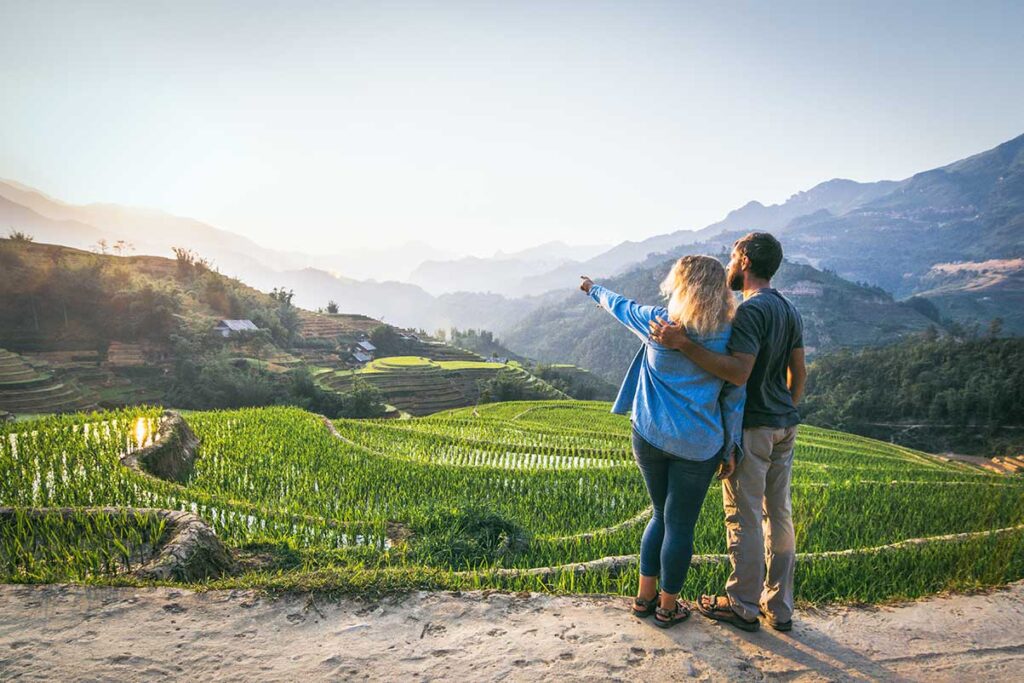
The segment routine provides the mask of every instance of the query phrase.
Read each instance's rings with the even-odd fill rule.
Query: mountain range
[[[558,240],[524,250],[507,254],[500,251],[490,258],[466,257],[455,260],[426,260],[410,274],[409,281],[434,294],[458,292],[521,292],[525,294],[538,294],[544,291],[526,284],[533,279],[567,265],[591,258],[608,250],[607,245],[572,246]]]
[[[917,294],[931,301],[943,316],[969,321],[1021,308],[1024,246],[1024,134],[975,156],[898,181],[859,182],[843,179],[828,180],[772,206],[751,201],[700,230],[682,230],[637,241],[625,241],[608,249],[551,243],[520,252],[500,253],[488,258],[452,258],[451,253],[419,244],[398,249],[315,255],[266,248],[244,237],[198,221],[154,211],[106,204],[71,205],[15,182],[0,180],[0,225],[30,233],[38,240],[87,248],[102,240],[131,242],[138,253],[168,255],[172,246],[186,246],[208,259],[220,270],[265,290],[281,286],[295,290],[295,301],[308,309],[323,307],[332,299],[346,312],[365,313],[399,325],[432,329],[450,326],[486,328],[517,335],[548,308],[566,299],[581,273],[598,279],[625,275],[634,269],[658,271],[667,260],[689,252],[722,253],[738,236],[750,230],[771,230],[783,240],[788,260],[831,272],[847,280],[881,287],[900,300]],[[1005,314],[1007,331],[1024,332],[1024,316]],[[1001,263],[993,277],[991,262]]]
[[[796,304],[804,318],[804,341],[809,354],[845,347],[860,347],[891,342],[905,335],[921,332],[936,323],[912,303],[897,302],[882,289],[849,282],[832,273],[818,270],[812,266],[785,261],[773,281],[776,288]],[[542,362],[577,364],[613,382],[620,379],[640,344],[635,336],[579,292],[574,292],[528,315],[502,337],[502,342],[517,352]],[[662,301],[658,286],[675,259],[663,259],[659,263],[604,280],[602,284],[637,301],[651,303]]]

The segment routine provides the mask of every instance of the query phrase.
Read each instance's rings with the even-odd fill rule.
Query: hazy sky
[[[526,2],[122,2],[0,0],[0,174],[75,203],[102,201],[155,207],[207,221],[267,244],[307,250],[355,245],[393,245],[419,238],[456,251],[484,253],[559,239],[575,243],[610,243],[708,224],[751,198],[770,204],[833,176],[865,180],[897,178],[980,151],[1024,132],[1024,2],[854,2],[762,3]]]

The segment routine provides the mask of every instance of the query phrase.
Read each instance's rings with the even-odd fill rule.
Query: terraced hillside
[[[220,581],[221,586],[319,586],[364,591],[371,587],[500,588],[623,593],[633,590],[637,576],[636,551],[649,512],[644,488],[629,451],[629,424],[602,403],[556,401],[494,404],[411,420],[334,422],[290,407],[189,414],[187,419],[200,441],[194,464],[171,480],[124,466],[121,455],[148,442],[162,415],[156,410],[132,410],[88,416],[56,416],[29,423],[0,425],[0,507],[125,506],[189,511],[201,516],[250,568]],[[1024,480],[940,460],[912,450],[827,430],[803,427],[797,444],[793,491],[798,547],[797,598],[815,601],[876,600],[999,584],[1024,577]],[[32,581],[105,577],[118,573],[117,561],[104,568],[96,533],[81,541],[65,533],[47,536],[51,530],[26,522],[0,526],[0,575],[7,580]],[[697,526],[694,568],[684,594],[720,589],[728,570],[719,490],[711,489]]]
[[[416,354],[434,361],[460,361],[477,362],[485,360],[482,356],[471,351],[447,344],[443,342],[433,341],[421,341],[414,346]]]
[[[50,373],[34,368],[22,356],[0,348],[0,410],[16,414],[29,414],[45,412],[73,412],[95,407],[95,401],[81,389],[75,381],[70,379],[59,379]]]
[[[363,315],[353,314],[336,314],[318,313],[300,309],[299,316],[300,322],[299,335],[306,339],[335,339],[361,333],[368,333],[379,326],[384,324],[380,321]]]
[[[517,378],[539,399],[565,398],[564,394],[515,365],[508,365],[477,360],[436,360],[415,356],[400,356],[377,359],[358,371],[321,371],[315,378],[323,387],[340,392],[349,391],[355,378],[364,380],[380,390],[386,402],[413,415],[420,416],[454,408],[476,404],[481,399],[480,383],[502,374]]]

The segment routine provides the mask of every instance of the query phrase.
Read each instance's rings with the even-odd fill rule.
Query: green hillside
[[[784,262],[773,281],[774,286],[794,302],[803,316],[805,328],[804,342],[810,354],[838,348],[870,346],[884,344],[926,329],[934,322],[908,304],[896,302],[882,290],[845,281],[834,274],[805,265]],[[614,383],[619,381],[640,344],[639,340],[581,293],[577,292],[567,296],[560,304],[546,307],[531,314],[504,337],[505,344],[543,363],[571,363],[589,370]],[[664,303],[658,286],[674,262],[663,257],[652,258],[643,267],[600,283],[643,304]],[[696,245],[686,249],[700,254],[706,245]]]
[[[476,360],[436,360],[415,356],[398,356],[378,359],[355,371],[322,371],[314,375],[316,380],[324,388],[340,392],[351,391],[353,382],[362,380],[379,390],[385,402],[413,415],[423,415],[495,399],[487,394],[488,384],[500,377],[519,387],[525,395],[520,398],[548,399],[567,398],[564,394],[545,382],[532,375],[517,364],[506,364]]]
[[[800,407],[802,416],[816,424],[884,439],[935,452],[949,451],[982,455],[1018,455],[1024,452],[1024,338],[980,336],[963,339],[927,336],[884,347],[834,353],[817,358],[810,364],[806,398]]]
[[[382,390],[383,399],[416,415],[501,398],[563,398],[567,396],[519,366],[473,366],[484,359],[477,354],[407,330],[398,330],[364,314],[311,312],[292,305],[293,292],[278,288],[268,295],[222,274],[196,254],[180,250],[174,259],[145,256],[114,256],[22,240],[0,239],[0,345],[24,355],[36,366],[46,368],[42,375],[12,372],[7,385],[0,387],[0,409],[21,413],[54,412],[147,403],[201,409],[290,404],[333,415],[364,416],[380,414],[373,394],[345,405],[352,387],[350,374],[361,373],[365,361],[352,354],[358,343],[377,339],[376,357],[419,356],[442,364],[399,368],[401,361],[392,362],[383,374],[377,366],[366,368],[369,384]],[[257,329],[225,337],[214,329],[220,320],[250,320]],[[304,376],[311,370],[319,374],[319,389]]]
[[[571,364],[562,364],[556,363],[548,365],[538,365],[533,371],[537,376],[551,384],[570,396],[582,400],[592,400],[613,401],[617,394],[620,387],[589,371]]]
[[[324,422],[320,417],[290,407],[188,414],[187,420],[200,441],[196,461],[174,481],[129,468],[120,462],[123,451],[151,442],[161,412],[137,409],[0,425],[0,506],[58,507],[107,505],[191,510],[207,521],[243,564],[216,586],[317,587],[365,592],[409,587],[518,589],[625,593],[635,588],[637,548],[647,515],[647,493],[630,454],[628,420],[608,413],[608,403],[558,401],[494,404],[410,420]],[[1024,478],[995,475],[873,440],[811,427],[801,429],[796,452],[793,493],[798,545],[797,597],[810,601],[880,600],[1004,583],[1024,577]],[[64,533],[67,521],[21,517],[17,523],[0,523],[0,576],[8,581],[116,580],[125,569],[115,556],[134,557],[135,548],[114,549],[110,532]],[[712,486],[696,529],[696,560],[686,596],[719,588],[728,572],[719,489]],[[135,516],[121,537],[141,540],[160,532]],[[81,512],[77,524],[88,529],[89,513]]]

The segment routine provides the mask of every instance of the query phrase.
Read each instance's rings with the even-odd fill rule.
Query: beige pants
[[[733,571],[726,585],[726,593],[734,610],[746,620],[756,619],[760,610],[772,621],[783,622],[792,619],[794,586],[795,544],[790,488],[794,444],[797,430],[796,426],[787,428],[764,427],[745,429],[743,435],[744,456],[732,477],[722,483],[728,548]]]

